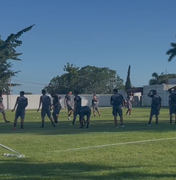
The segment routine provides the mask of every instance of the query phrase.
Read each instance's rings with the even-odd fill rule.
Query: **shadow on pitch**
[[[78,119],[75,124],[76,125],[72,125],[71,121],[59,121],[59,122],[58,126],[54,127],[52,125],[48,119],[45,123],[45,127],[44,128],[40,128],[41,124],[40,122],[25,122],[24,126],[24,130],[20,130],[20,123],[17,124],[17,130],[13,130],[13,123],[4,124],[6,123],[4,123],[0,124],[0,133],[3,134],[13,134],[24,133],[33,134],[48,135],[75,134],[89,133],[104,132],[147,132],[149,133],[154,131],[159,133],[164,132],[171,131],[175,131],[176,125],[176,124],[174,124],[170,125],[168,120],[164,120],[160,121],[158,126],[155,126],[155,119],[153,119],[151,127],[146,126],[148,122],[142,121],[137,121],[132,118],[130,119],[124,120],[124,124],[125,126],[126,127],[122,128],[119,126],[117,129],[114,124],[113,120],[100,120],[92,119],[90,125],[88,129],[84,128],[85,129],[80,129]],[[118,121],[118,122],[120,126],[120,122]]]
[[[176,174],[166,173],[161,174],[159,173],[147,173],[148,169],[152,168],[154,167],[143,165],[145,166],[118,166],[120,165],[114,166],[105,166],[97,164],[89,164],[81,162],[73,163],[46,163],[40,164],[40,162],[35,162],[25,159],[20,159],[14,160],[11,159],[7,160],[0,160],[0,177],[5,179],[7,178],[13,180],[20,180],[31,179],[35,180],[44,179],[55,179],[74,180],[72,179],[81,180],[95,180],[99,179],[103,180],[112,179],[124,179],[122,180],[131,179],[151,179],[156,178],[154,179],[167,178],[176,178]],[[141,167],[147,170],[141,171]]]

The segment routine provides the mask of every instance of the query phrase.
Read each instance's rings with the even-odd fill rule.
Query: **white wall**
[[[148,93],[153,89],[156,90],[158,95],[160,95],[160,96],[162,100],[162,106],[168,106],[169,96],[169,94],[168,89],[169,89],[174,86],[176,85],[174,84],[163,84],[161,85],[151,85],[143,86],[143,91],[142,102],[142,106],[150,106],[151,104],[151,99],[152,98],[148,97]]]
[[[26,95],[24,96],[28,98],[28,105],[26,109],[37,109],[39,105],[39,100],[41,95]],[[97,96],[99,100],[99,106],[102,107],[110,107],[110,97],[113,95],[111,94],[97,94]],[[3,101],[6,108],[7,109],[13,109],[15,103],[18,96],[19,95],[12,95],[7,98],[7,95],[4,95],[3,97]],[[92,93],[91,95],[87,94],[83,94],[85,95],[81,95],[82,99],[82,106],[88,105],[91,106],[91,102],[93,97]],[[138,103],[133,105],[137,105],[139,104],[138,100],[139,102],[140,93],[136,93],[134,99]],[[63,108],[64,106],[64,99],[65,95],[61,94],[63,95],[58,95],[61,96],[61,104]],[[127,96],[125,91],[119,90],[119,94],[120,92],[126,100],[126,98]],[[74,97],[73,95],[72,98]],[[9,97],[9,102],[8,100]]]

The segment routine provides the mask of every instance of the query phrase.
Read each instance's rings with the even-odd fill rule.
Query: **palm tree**
[[[176,43],[171,43],[171,47],[173,47],[167,51],[166,54],[170,56],[169,57],[168,62],[172,61],[172,60],[176,55]]]
[[[158,73],[154,72],[152,75],[153,78],[149,80],[149,85],[162,84],[164,82],[163,75],[165,73],[162,72],[159,76]]]

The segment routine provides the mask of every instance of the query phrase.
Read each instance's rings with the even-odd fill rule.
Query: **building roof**
[[[131,88],[125,91],[128,93],[131,93],[129,92],[135,93],[139,92],[143,93],[143,87],[133,87],[135,88]]]

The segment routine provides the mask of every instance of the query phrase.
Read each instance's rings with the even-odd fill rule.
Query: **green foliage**
[[[71,91],[78,90],[80,94],[84,93],[85,94],[104,93],[106,94],[108,93],[112,93],[113,89],[116,87],[120,88],[124,88],[123,85],[123,80],[117,75],[115,70],[112,70],[108,68],[101,68],[93,66],[85,66],[81,68],[76,67],[72,64],[67,63],[66,67],[65,65],[63,70],[67,72],[66,73],[60,76],[54,77],[50,82],[46,89],[49,93],[55,93],[64,94],[69,92],[67,91]]]
[[[168,83],[168,79],[175,78],[176,78],[176,74],[165,74],[161,73],[159,76],[158,73],[154,72],[152,75],[153,78],[149,80],[149,85],[161,84],[165,83],[166,85]]]
[[[172,61],[172,60],[176,55],[176,43],[171,43],[171,47],[173,47],[167,51],[166,54],[169,55],[168,62]]]
[[[126,82],[125,85],[125,89],[127,90],[131,88],[132,87],[131,83],[130,76],[131,65],[129,65],[128,69]]]
[[[34,25],[32,25],[20,31],[15,34],[12,34],[8,36],[6,40],[2,40],[0,37],[0,88],[5,90],[4,91],[7,93],[9,93],[9,79],[19,73],[21,71],[16,71],[16,72],[12,70],[12,63],[8,61],[10,60],[14,60],[17,61],[22,60],[18,57],[23,53],[18,53],[16,50],[16,48],[22,45],[22,41],[20,40],[18,40],[22,34],[30,30],[31,30]],[[18,85],[20,84],[12,84],[12,86]]]

